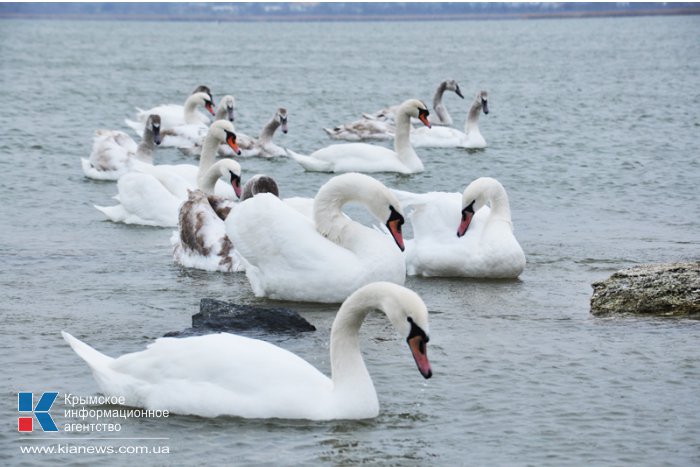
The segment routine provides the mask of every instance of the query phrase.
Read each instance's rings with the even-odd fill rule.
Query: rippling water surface
[[[377,175],[388,186],[411,191],[461,191],[474,177],[491,176],[500,180],[509,192],[516,235],[527,255],[528,265],[518,282],[409,278],[406,284],[421,295],[431,311],[431,356],[434,378],[422,380],[403,343],[381,316],[371,316],[363,328],[363,350],[380,398],[379,418],[358,422],[268,421],[172,416],[165,420],[125,420],[120,437],[169,437],[170,456],[138,456],[139,464],[191,464],[202,460],[240,464],[547,465],[696,465],[700,464],[700,367],[698,321],[626,317],[598,319],[589,316],[590,284],[623,267],[650,262],[697,259],[700,228],[698,137],[700,130],[700,19],[696,17],[519,21],[280,24],[18,21],[0,21],[0,184],[2,321],[0,342],[1,396],[0,463],[37,465],[49,457],[67,465],[91,465],[106,459],[96,455],[21,455],[19,446],[50,442],[20,440],[16,428],[17,391],[96,394],[97,388],[87,367],[60,338],[60,329],[70,332],[111,356],[139,350],[166,332],[187,328],[202,296],[268,306],[272,302],[254,297],[243,275],[211,273],[181,268],[170,259],[169,230],[107,223],[92,204],[110,204],[117,185],[83,178],[79,157],[88,157],[95,128],[126,129],[122,121],[138,107],[181,101],[196,84],[209,84],[216,97],[231,93],[238,101],[237,128],[254,135],[280,105],[289,108],[290,133],[275,137],[280,144],[305,154],[330,143],[321,128],[351,120],[365,112],[415,96],[429,102],[437,82],[456,78],[468,99],[447,95],[444,100],[458,126],[462,126],[472,94],[487,88],[491,113],[481,118],[481,130],[489,145],[486,150],[420,149],[426,172],[415,176]],[[319,331],[299,337],[261,336],[296,352],[327,373],[329,331],[336,306],[294,305]],[[330,175],[305,172],[292,161],[243,160],[244,177],[263,171],[279,180],[283,196],[312,195]],[[174,150],[158,150],[159,162],[189,161]],[[133,462],[128,456],[113,456],[106,461]]]

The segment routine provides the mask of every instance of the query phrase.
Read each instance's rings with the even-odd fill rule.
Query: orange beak
[[[408,339],[408,344],[418,368],[420,372],[425,379],[429,379],[432,375],[430,364],[427,355],[426,341],[424,337],[419,334]]]
[[[429,128],[431,128],[431,124],[429,120],[428,119],[427,115],[423,114],[421,114],[420,113],[419,118],[423,124]]]
[[[401,251],[405,251],[405,247],[402,235],[401,228],[401,224],[399,219],[390,220],[387,224],[387,226],[398,247],[399,247]]]
[[[462,215],[460,224],[458,228],[457,235],[458,237],[462,237],[466,232],[472,220],[475,213],[473,209],[474,201],[469,206],[465,207],[462,211]]]
[[[206,102],[205,104],[205,108],[209,111],[212,116],[215,116],[215,112],[213,107],[213,103],[211,102]]]
[[[226,140],[227,143],[236,154],[239,155],[241,154],[241,150],[239,148],[236,143],[236,139],[235,135],[231,134],[229,134]]]

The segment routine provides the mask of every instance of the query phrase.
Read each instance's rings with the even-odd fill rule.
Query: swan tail
[[[334,136],[336,135],[336,131],[335,129],[323,128],[324,131],[330,136]]]
[[[127,118],[124,121],[126,125],[130,127],[130,128],[138,133],[142,128],[142,124],[139,122],[134,121]]]
[[[123,207],[121,205],[113,206],[103,206],[93,205],[96,209],[103,213],[108,219],[114,222],[124,222],[126,218],[126,214]]]
[[[287,155],[292,158],[303,167],[306,171],[329,172],[333,171],[332,163],[308,156],[299,154],[285,148]]]
[[[84,360],[93,370],[105,368],[108,364],[114,360],[113,358],[105,355],[86,344],[65,331],[61,331],[61,334],[65,341],[69,344],[76,354]]]

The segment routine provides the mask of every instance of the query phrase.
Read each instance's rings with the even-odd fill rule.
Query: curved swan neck
[[[267,143],[271,141],[275,132],[280,125],[280,123],[275,115],[268,123],[267,123],[263,129],[259,138],[260,143]]]
[[[371,378],[366,367],[360,351],[359,340],[359,330],[369,310],[349,298],[343,303],[333,323],[330,340],[331,375],[336,390],[346,385],[370,384],[373,388]]]
[[[471,130],[472,131],[478,131],[478,123],[479,115],[481,111],[481,103],[477,100],[475,100],[470,108],[465,126],[465,133],[469,134]]]
[[[207,171],[214,165],[219,144],[219,142],[214,136],[213,138],[208,133],[204,141],[200,155],[198,179],[202,179]]]
[[[442,82],[438,87],[434,95],[433,102],[433,108],[437,117],[436,121],[433,123],[443,123],[447,125],[452,125],[452,119],[442,101],[443,95],[446,89],[447,82]]]
[[[184,119],[187,124],[198,124],[199,120],[196,113],[196,109],[198,104],[196,96],[190,96],[186,101],[184,107]]]
[[[487,195],[491,210],[489,218],[489,221],[496,220],[502,220],[511,223],[511,213],[508,196],[504,188],[498,184],[488,188]]]
[[[394,149],[402,163],[403,163],[411,169],[414,170],[423,170],[423,165],[412,146],[410,140],[410,133],[411,127],[410,116],[403,112],[399,111],[396,115],[395,120],[396,125],[395,126]]]
[[[214,193],[215,184],[221,176],[221,172],[220,168],[223,161],[219,161],[208,168],[204,174],[200,174],[198,178],[198,187],[203,191],[208,194]]]
[[[355,222],[345,216],[341,210],[344,205],[352,200],[356,200],[364,203],[363,199],[358,199],[363,195],[364,190],[360,190],[355,186],[338,182],[337,178],[321,187],[314,200],[314,219],[317,231],[322,235],[337,244],[343,245],[343,240],[349,236],[347,231],[351,229]]]
[[[144,129],[143,136],[141,142],[138,144],[135,156],[138,160],[148,163],[153,163],[153,152],[156,146],[154,140],[154,134],[151,128],[147,125]]]

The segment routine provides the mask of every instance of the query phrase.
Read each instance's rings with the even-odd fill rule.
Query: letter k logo
[[[42,394],[36,406],[33,405],[33,393],[29,392],[20,392],[18,395],[18,412],[33,413],[44,432],[54,432],[59,431],[50,414],[48,413],[56,399],[59,392],[46,392]],[[29,432],[33,431],[33,419],[30,415],[29,417],[18,417],[18,431],[23,432]]]

